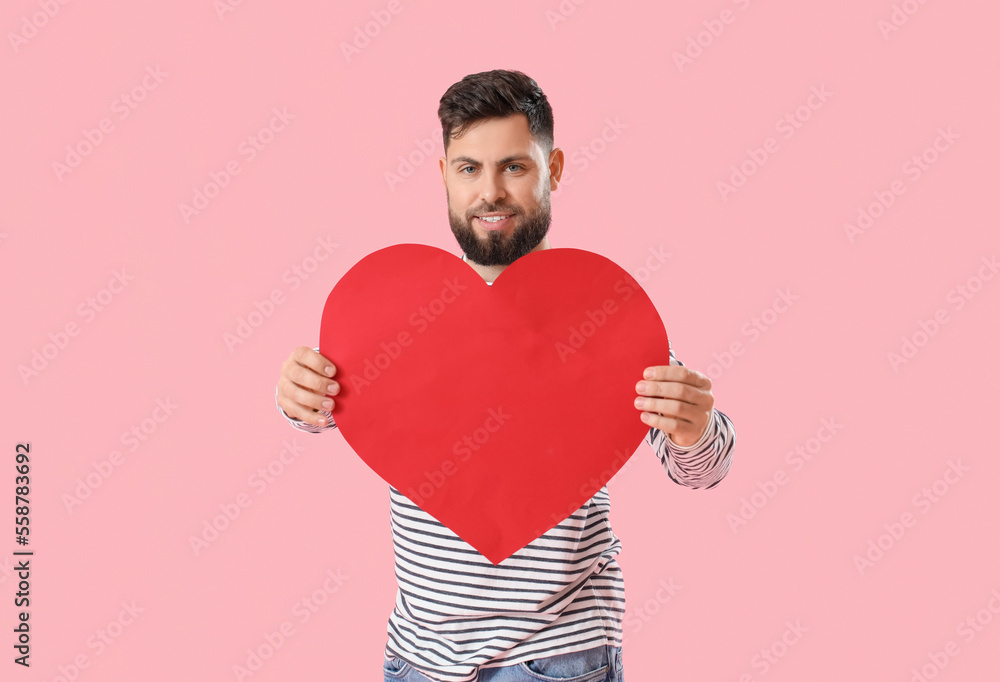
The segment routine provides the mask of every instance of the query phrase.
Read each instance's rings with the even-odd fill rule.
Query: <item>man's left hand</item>
[[[639,396],[634,405],[641,411],[640,417],[645,424],[659,429],[665,433],[674,444],[683,447],[694,445],[703,435],[712,415],[714,400],[711,391],[711,381],[707,376],[681,365],[651,366],[644,371],[644,378],[635,386]]]

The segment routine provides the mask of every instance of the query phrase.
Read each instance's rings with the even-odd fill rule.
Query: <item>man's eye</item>
[[[518,164],[511,164],[507,167],[510,168],[520,168],[520,165]]]
[[[474,167],[468,166],[461,168],[459,172],[461,173],[467,170],[474,170]]]

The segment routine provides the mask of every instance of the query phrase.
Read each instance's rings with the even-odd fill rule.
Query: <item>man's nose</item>
[[[490,204],[496,203],[497,200],[506,196],[504,185],[501,176],[496,174],[484,173],[480,190],[480,198],[483,203]]]

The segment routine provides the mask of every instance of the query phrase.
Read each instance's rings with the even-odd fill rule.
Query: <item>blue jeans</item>
[[[475,682],[623,682],[622,648],[609,645],[604,645],[588,650],[536,659],[507,666],[480,668]],[[383,665],[384,682],[433,682],[432,678],[423,675],[409,663],[399,658],[386,658]]]

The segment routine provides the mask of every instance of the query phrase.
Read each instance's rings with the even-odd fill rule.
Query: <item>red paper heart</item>
[[[320,353],[335,362],[341,391],[335,398],[334,418],[344,438],[371,469],[496,565],[580,508],[621,468],[649,432],[633,403],[645,366],[669,364],[669,339],[656,309],[635,279],[608,258],[582,250],[563,247],[532,252],[516,260],[489,286],[473,268],[451,253],[427,245],[403,244],[380,249],[359,261],[337,282],[326,302],[321,322]]]

